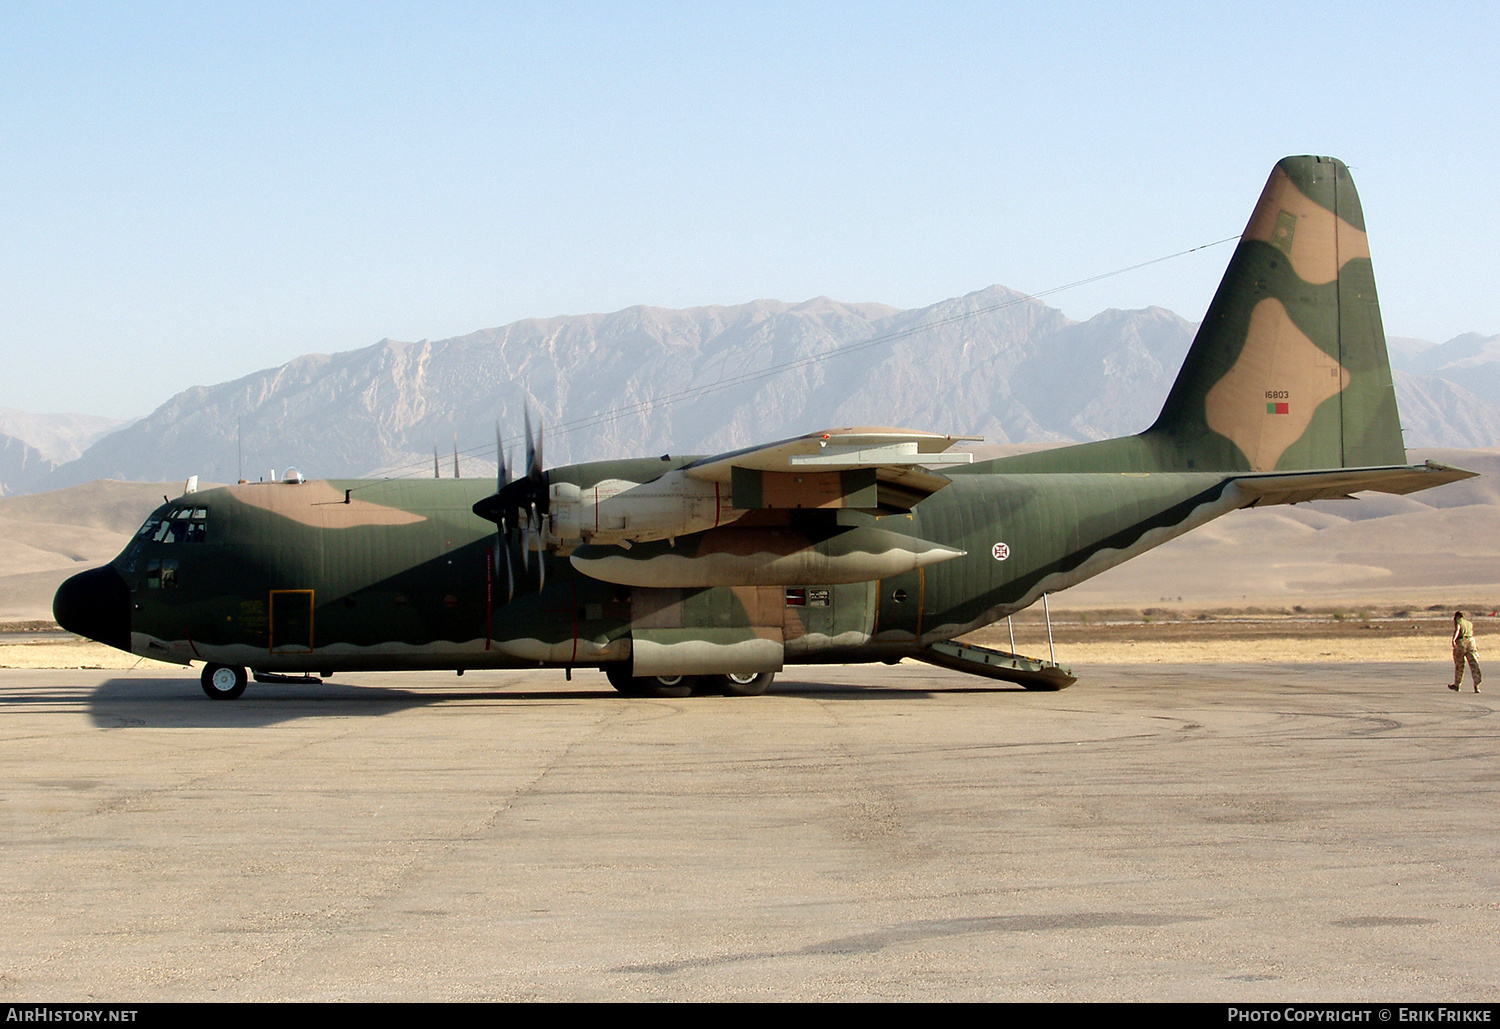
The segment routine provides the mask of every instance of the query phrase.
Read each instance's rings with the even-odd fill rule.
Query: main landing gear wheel
[[[630,664],[626,662],[612,664],[603,665],[603,670],[611,686],[623,695],[632,696],[643,695],[642,680],[636,680],[630,676]]]
[[[695,677],[678,676],[630,677],[630,663],[619,663],[604,666],[605,673],[612,686],[619,692],[628,696],[650,696],[672,698],[683,698],[692,695]]]
[[[643,695],[668,698],[686,698],[694,692],[696,677],[676,675],[674,676],[664,676],[646,677],[636,680]]]
[[[770,671],[757,673],[733,673],[713,677],[726,696],[757,696],[766,692],[774,678],[775,673]]]
[[[204,667],[201,677],[202,688],[207,696],[216,700],[231,700],[240,697],[245,691],[248,679],[246,669],[242,666],[230,666],[210,663]]]

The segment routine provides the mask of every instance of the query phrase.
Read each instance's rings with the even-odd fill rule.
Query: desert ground
[[[1494,697],[1442,690],[1425,665],[1216,664],[1098,665],[1065,693],[1036,693],[920,664],[789,670],[763,698],[621,698],[598,673],[369,673],[315,686],[260,684],[235,703],[211,702],[184,670],[0,670],[0,998],[12,1001],[345,1000],[996,1000],[1321,1001],[1494,1003],[1499,956]]]

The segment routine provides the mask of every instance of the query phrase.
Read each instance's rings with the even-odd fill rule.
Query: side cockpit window
[[[204,508],[174,508],[148,520],[137,535],[159,543],[189,543],[204,542],[207,538],[207,526],[208,510]]]

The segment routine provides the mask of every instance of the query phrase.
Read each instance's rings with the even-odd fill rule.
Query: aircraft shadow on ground
[[[378,717],[410,709],[444,703],[507,700],[557,701],[616,695],[612,690],[583,693],[575,691],[502,691],[498,689],[447,690],[417,692],[398,688],[327,682],[320,685],[253,684],[244,696],[234,701],[211,701],[194,684],[181,679],[128,679],[106,680],[89,698],[89,714],[97,726],[108,728],[148,725],[157,727],[214,728],[256,728],[299,719],[326,717]]]
[[[385,685],[371,686],[350,682],[328,682],[318,685],[252,683],[245,696],[233,701],[214,701],[202,694],[195,682],[181,678],[131,678],[105,680],[88,698],[89,715],[98,728],[117,728],[137,726],[197,728],[257,728],[297,719],[328,717],[378,717],[414,708],[454,702],[513,704],[517,702],[559,703],[610,699],[625,703],[658,703],[731,702],[752,713],[759,698],[724,698],[711,695],[679,699],[623,697],[611,688],[521,689],[504,687],[414,691]],[[777,683],[768,695],[823,700],[920,700],[953,693],[1025,693],[1021,687],[989,684],[931,688],[878,687],[795,680]]]
[[[1011,684],[993,684],[972,679],[971,684],[958,680],[953,686],[925,687],[921,688],[905,687],[871,686],[852,684],[834,684],[812,681],[778,681],[771,689],[772,695],[795,696],[829,700],[888,699],[923,699],[952,694],[1022,694],[1027,692],[1023,687]]]

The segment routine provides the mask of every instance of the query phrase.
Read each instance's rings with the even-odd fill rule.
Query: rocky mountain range
[[[77,459],[97,440],[125,424],[123,420],[90,415],[73,414],[39,415],[12,409],[0,408],[0,495],[29,492],[45,481],[49,475],[61,465]]]
[[[464,475],[493,475],[495,422],[518,447],[525,407],[545,423],[547,464],[666,452],[714,452],[831,426],[883,423],[984,437],[991,443],[1091,440],[1139,431],[1155,417],[1191,341],[1196,325],[1166,310],[1107,311],[1080,323],[1023,294],[998,286],[913,311],[820,298],[797,304],[769,301],[681,310],[636,307],[613,313],[526,320],[441,341],[383,341],[362,349],[333,355],[311,354],[227,383],[186,389],[143,419],[106,433],[75,455],[48,456],[26,428],[1,422],[0,479],[4,493],[49,490],[101,478],[177,481],[196,473],[208,482],[259,478],[295,465],[310,477],[432,473],[434,447],[445,477],[451,475],[455,438]],[[1500,446],[1500,338],[1470,334],[1440,345],[1393,339],[1392,356],[1408,446]]]
[[[17,437],[0,434],[0,485],[0,495],[17,492],[28,492],[31,484],[42,480],[57,468],[57,463],[47,459],[33,447]]]

